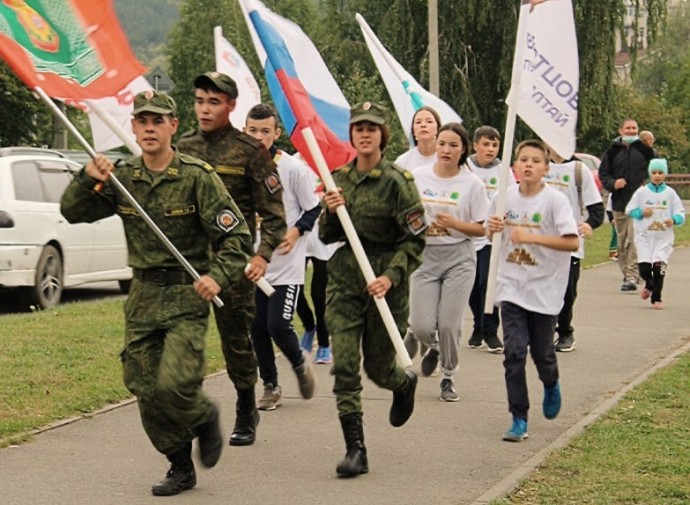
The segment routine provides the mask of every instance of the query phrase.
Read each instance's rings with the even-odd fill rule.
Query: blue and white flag
[[[429,106],[438,112],[443,123],[450,122],[462,122],[461,117],[445,102],[422,87],[393,57],[384,47],[361,15],[357,12],[356,19],[359,24],[368,47],[385,85],[404,131],[408,133],[411,128],[413,115],[421,106]]]

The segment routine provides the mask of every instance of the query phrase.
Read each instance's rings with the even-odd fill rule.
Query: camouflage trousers
[[[257,360],[252,344],[250,333],[251,326],[255,316],[255,285],[245,277],[241,281],[234,285],[229,290],[222,292],[220,296],[225,306],[220,309],[213,305],[216,323],[220,338],[228,375],[237,390],[246,390],[254,387],[258,379]]]
[[[363,355],[363,367],[369,378],[380,387],[392,391],[401,389],[407,381],[404,370],[396,364],[395,350],[373,298],[366,292],[366,284],[354,257],[349,249],[340,248],[329,262],[329,279],[327,289],[326,323],[331,335],[331,343],[334,362],[332,372],[335,377],[334,388],[339,416],[362,412],[361,395],[362,388],[360,370]],[[408,278],[388,292],[386,299],[400,332],[405,331],[408,314]],[[389,254],[369,258],[376,275],[380,275],[388,261]]]
[[[194,438],[194,428],[207,421],[211,404],[202,389],[205,367],[204,351],[209,311],[208,303],[198,296],[191,285],[178,285],[162,286],[134,279],[125,306],[125,345],[121,355],[124,385],[136,397],[144,430],[156,449],[163,454],[172,454]]]

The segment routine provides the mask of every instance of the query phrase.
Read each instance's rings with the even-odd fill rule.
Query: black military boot
[[[412,370],[406,370],[407,379],[405,384],[402,389],[393,392],[393,401],[390,412],[389,417],[390,424],[395,427],[399,427],[405,424],[412,414],[414,409],[414,398],[417,382],[417,376]]]
[[[209,468],[215,466],[219,459],[222,449],[223,444],[219,422],[219,412],[216,404],[211,404],[211,411],[210,416],[207,422],[197,427],[195,431],[199,439],[199,446],[200,458],[203,465]]]
[[[173,454],[165,455],[170,462],[171,466],[164,479],[152,486],[152,494],[158,496],[169,496],[176,495],[185,490],[192,489],[196,484],[196,475],[191,456],[192,447],[192,443],[190,442]]]
[[[255,444],[256,436],[256,429],[260,420],[259,413],[256,404],[256,400],[254,386],[245,390],[237,390],[236,417],[235,425],[229,441],[229,445],[234,446],[243,446]]]
[[[340,417],[341,424],[346,444],[347,451],[345,457],[337,466],[336,471],[339,476],[347,477],[351,477],[369,472],[366,451],[364,444],[363,426],[361,414],[355,413]]]

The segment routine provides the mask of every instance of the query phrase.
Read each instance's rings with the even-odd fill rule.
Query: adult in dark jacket
[[[614,139],[611,146],[604,152],[599,170],[599,176],[603,186],[612,193],[612,206],[616,231],[618,235],[618,264],[623,276],[621,291],[636,291],[637,257],[634,241],[633,222],[625,213],[625,209],[633,194],[646,181],[648,164],[651,159],[656,157],[654,150],[640,141],[638,134],[638,125],[635,119],[626,118],[619,125],[619,136]]]

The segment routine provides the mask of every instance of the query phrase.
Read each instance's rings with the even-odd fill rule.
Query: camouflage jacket
[[[423,236],[426,226],[423,207],[412,174],[383,159],[372,171],[361,173],[355,169],[356,160],[332,173],[337,187],[342,188],[347,210],[351,218],[357,233],[368,256],[385,251],[396,251],[383,273],[396,285],[412,273],[421,263],[425,242]],[[347,239],[337,214],[326,211],[321,214],[319,235],[323,243],[331,243]]]
[[[252,254],[252,236],[242,215],[211,166],[191,156],[176,153],[170,164],[162,174],[154,176],[145,168],[141,157],[134,158],[116,167],[114,174],[169,240],[199,273],[208,273],[224,290],[244,277],[244,268]],[[69,185],[62,197],[61,212],[70,223],[92,222],[117,213],[123,220],[128,249],[130,266],[137,269],[158,268],[181,268],[179,263],[120,192],[107,182],[101,191],[94,191],[96,183],[82,170]],[[211,254],[211,245],[219,252]]]
[[[259,141],[229,125],[215,132],[207,133],[198,130],[184,134],[177,145],[180,151],[202,159],[213,166],[240,209],[253,233],[256,229],[256,214],[261,218],[261,239],[257,253],[269,262],[273,251],[281,242],[287,230],[282,199],[283,190],[276,166],[268,152]]]

